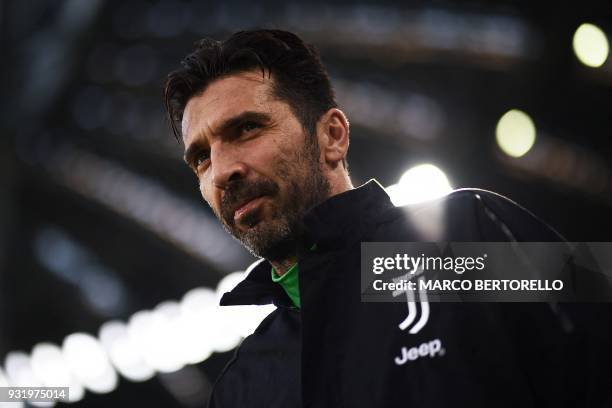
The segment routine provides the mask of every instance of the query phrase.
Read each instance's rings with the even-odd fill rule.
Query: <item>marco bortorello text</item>
[[[444,302],[466,302],[603,301],[612,301],[610,271],[602,270],[594,254],[608,256],[612,251],[602,251],[600,243],[593,247],[586,243],[550,243],[538,242],[522,243],[438,242],[394,242],[390,243],[366,242],[361,245],[361,299],[367,302],[394,302],[415,299]]]

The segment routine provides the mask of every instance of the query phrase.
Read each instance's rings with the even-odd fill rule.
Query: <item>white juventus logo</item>
[[[426,290],[419,290],[418,294],[419,300],[419,308],[415,299],[415,291],[406,289],[407,290],[397,290],[392,293],[394,297],[400,296],[404,292],[406,293],[408,310],[407,317],[398,325],[401,330],[408,330],[410,334],[417,334],[425,326],[428,321],[430,313],[430,308]],[[399,366],[418,359],[426,357],[440,357],[445,355],[445,350],[440,339],[434,339],[413,347],[402,347],[400,351],[400,355],[394,358],[394,363]],[[422,275],[423,271],[421,267],[414,275],[410,276],[407,274],[394,279],[395,281],[406,280],[417,277],[417,288],[423,287],[421,283],[426,278]]]
[[[425,326],[429,319],[430,309],[426,291],[424,290],[419,290],[420,317],[417,321],[418,310],[414,291],[410,290],[397,290],[393,292],[393,296],[398,296],[405,292],[407,299],[408,313],[406,318],[399,324],[399,329],[404,330],[409,329],[409,334],[416,334]],[[408,280],[411,277],[407,274],[395,279],[397,281],[404,279]],[[421,281],[425,279],[424,276],[419,276],[417,280]],[[419,281],[417,287],[421,287],[421,283]],[[422,273],[422,269],[417,272],[418,274]]]

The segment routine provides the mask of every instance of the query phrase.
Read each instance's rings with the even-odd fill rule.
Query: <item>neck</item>
[[[279,277],[285,274],[297,261],[297,256],[292,256],[280,261],[270,261],[275,270],[275,272]]]
[[[330,180],[330,194],[328,198],[352,189],[354,188],[350,179],[346,171],[342,171]],[[275,273],[279,276],[284,275],[292,266],[296,264],[299,257],[298,253],[304,248],[303,245],[296,245],[297,251],[281,260],[269,260],[270,264],[275,268]]]

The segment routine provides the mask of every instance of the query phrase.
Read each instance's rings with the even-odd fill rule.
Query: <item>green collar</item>
[[[300,308],[301,306],[299,286],[299,279],[298,277],[299,269],[297,261],[286,273],[279,277],[276,273],[274,266],[271,269],[271,273],[272,281],[281,285],[295,306],[295,307]],[[310,249],[312,251],[316,251],[317,245],[315,242]]]
[[[298,271],[299,273],[298,263],[295,263],[289,270],[280,277],[277,275],[274,267],[271,268],[271,273],[272,281],[281,285],[293,303],[297,308],[300,308],[300,299],[299,286]]]

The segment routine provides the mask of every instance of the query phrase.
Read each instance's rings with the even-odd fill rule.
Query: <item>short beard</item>
[[[300,253],[304,246],[304,228],[303,219],[308,210],[329,198],[331,191],[330,183],[324,175],[319,163],[319,149],[315,136],[310,141],[306,141],[302,149],[290,160],[283,158],[278,159],[275,175],[286,183],[287,189],[283,196],[279,195],[281,188],[272,180],[250,182],[238,180],[228,188],[221,204],[221,216],[217,215],[226,230],[255,256],[279,263]],[[268,195],[280,205],[275,208],[269,220],[257,223],[260,218],[260,211],[254,211],[243,218],[242,222],[253,226],[244,233],[235,226],[230,208],[239,198],[256,196],[262,194]]]

